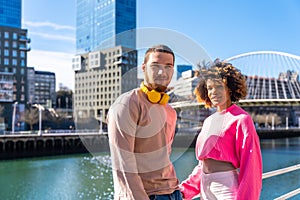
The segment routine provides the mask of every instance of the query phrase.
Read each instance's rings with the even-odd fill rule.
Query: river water
[[[0,200],[76,200],[81,199],[86,200],[113,199],[113,184],[111,175],[110,158],[108,151],[97,155],[83,154],[21,159],[4,161],[0,161]],[[277,139],[261,140],[262,153],[263,159],[263,171],[266,172],[298,164],[300,164],[300,138],[291,138],[287,139]],[[300,188],[300,170],[298,170],[287,174],[281,175],[263,180],[263,187],[261,195],[261,199],[266,200],[273,199],[293,190]],[[194,153],[194,149],[173,148],[172,158],[179,180],[185,179],[197,163]],[[297,195],[291,200],[300,199],[300,195]]]

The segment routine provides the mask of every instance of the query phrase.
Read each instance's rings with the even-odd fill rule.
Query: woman
[[[191,199],[200,194],[201,199],[210,199],[208,200],[221,199],[258,200],[259,198],[262,185],[262,163],[259,139],[250,115],[245,111],[234,103],[246,96],[247,92],[246,80],[239,70],[229,63],[218,62],[213,65],[210,69],[202,71],[202,76],[195,90],[197,100],[204,103],[207,108],[215,107],[217,111],[205,120],[196,144],[196,156],[199,162],[187,179],[180,184],[181,191],[185,199]]]

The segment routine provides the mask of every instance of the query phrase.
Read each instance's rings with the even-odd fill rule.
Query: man
[[[178,186],[179,182],[176,176],[175,169],[169,158],[171,151],[171,145],[173,141],[177,116],[175,111],[167,102],[169,97],[165,92],[172,78],[174,71],[174,65],[175,57],[173,51],[168,47],[164,45],[157,45],[150,48],[146,51],[142,68],[144,75],[144,79],[140,87],[121,95],[110,108],[107,119],[110,148],[112,160],[114,188],[114,199],[138,200],[151,199],[182,199]]]

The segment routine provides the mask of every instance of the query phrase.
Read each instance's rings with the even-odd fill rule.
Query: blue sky
[[[231,0],[226,1],[222,0],[213,0],[209,1],[199,0],[180,1],[178,0],[137,0],[137,28],[151,27],[162,28],[176,31],[192,39],[205,49],[209,56],[213,59],[217,57],[224,59],[243,53],[255,51],[277,51],[284,52],[300,56],[300,1],[294,0],[249,0],[245,1]],[[33,66],[37,70],[43,70],[56,72],[57,84],[62,83],[72,89],[74,89],[74,74],[71,68],[71,59],[75,52],[75,0],[23,0],[23,4],[22,15],[23,19],[22,28],[28,29],[28,35],[31,39],[31,50],[28,54],[28,66]]]

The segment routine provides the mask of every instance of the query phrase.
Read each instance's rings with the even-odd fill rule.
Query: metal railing
[[[280,169],[269,172],[264,173],[262,177],[264,179],[279,175],[294,171],[300,169],[300,164],[297,164],[292,166]],[[284,200],[294,196],[298,194],[300,194],[300,188],[294,190],[283,195],[273,200]]]
[[[299,164],[292,166],[276,170],[264,173],[263,172],[262,179],[264,179],[269,178],[275,176],[287,173],[292,171],[299,170],[300,168],[300,164]],[[275,200],[285,200],[298,194],[300,194],[300,188],[297,189],[292,191],[291,191],[279,197],[274,199]],[[197,196],[192,199],[195,199],[200,197],[198,194]]]
[[[0,138],[5,137],[24,137],[28,136],[29,137],[37,135],[39,136],[62,135],[68,136],[77,135],[86,135],[90,134],[95,135],[107,135],[107,130],[92,129],[81,129],[79,130],[44,130],[40,133],[39,131],[20,131],[16,132],[6,131],[2,133],[0,133]]]
[[[292,166],[276,170],[269,172],[264,173],[262,177],[263,179],[271,177],[282,174],[286,173],[300,169],[300,164],[299,164]]]

